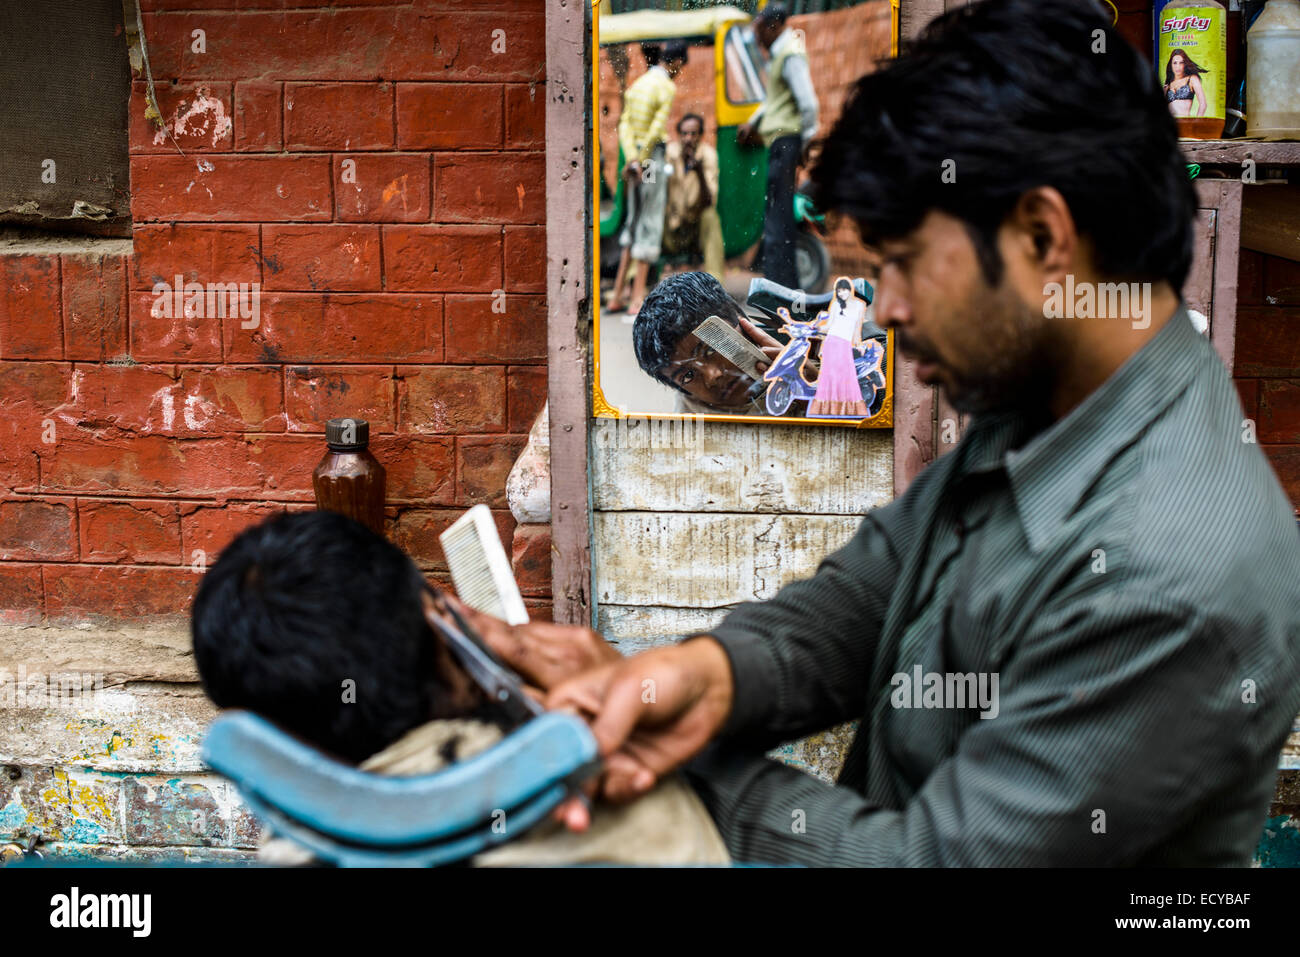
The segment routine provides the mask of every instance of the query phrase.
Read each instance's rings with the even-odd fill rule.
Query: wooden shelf
[[[1231,140],[1187,140],[1180,143],[1189,161],[1203,165],[1225,164],[1239,166],[1244,159],[1253,159],[1258,165],[1300,165],[1300,142],[1281,142],[1239,139]]]

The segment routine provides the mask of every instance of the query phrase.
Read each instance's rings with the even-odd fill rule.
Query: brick
[[[504,296],[504,312],[494,312],[503,299],[486,296],[448,296],[445,305],[447,316],[447,361],[453,363],[514,362],[545,362],[547,355],[547,316],[544,298],[534,296]]]
[[[159,297],[150,292],[137,291],[130,294],[130,355],[138,361],[152,362],[173,360],[191,362],[216,362],[222,359],[222,323],[219,317],[206,315],[206,307],[201,315],[176,315],[171,295],[166,293]]]
[[[540,84],[510,85],[505,87],[505,143],[507,147],[540,149],[545,147],[545,87]]]
[[[76,561],[78,556],[76,511],[73,501],[22,499],[0,502],[0,561]]]
[[[0,417],[0,492],[38,492],[40,463],[37,449],[43,448],[41,438],[45,431],[40,419],[17,420]]]
[[[139,845],[224,845],[228,821],[226,813],[228,784],[213,775],[196,778],[159,775],[141,776],[132,775],[124,778],[122,782],[126,838],[129,843]]]
[[[507,430],[512,433],[528,433],[547,399],[548,377],[546,367],[509,367],[507,384],[508,406],[508,417]]]
[[[507,226],[504,235],[505,278],[504,287],[508,292],[535,293],[546,293],[547,260],[545,226]]]
[[[280,151],[282,142],[282,84],[255,80],[234,83],[234,123],[235,149],[241,151]]]
[[[458,434],[481,432],[501,432],[506,426],[506,391],[505,368],[497,366],[399,368],[400,384],[398,396],[399,418],[402,432]]]
[[[28,839],[39,835],[42,840],[42,853],[51,858],[48,845],[66,842],[74,847],[120,841],[120,781],[115,776],[82,769],[12,766],[17,775],[12,781],[8,773],[0,778],[0,807],[19,810],[17,815],[8,814],[6,824],[0,824],[0,839],[25,844]],[[29,681],[25,692],[34,698],[49,693],[48,688]],[[115,732],[106,730],[105,737],[110,739]],[[42,673],[41,680],[50,678]]]
[[[184,562],[189,565],[210,566],[238,534],[287,511],[311,510],[308,506],[237,503],[232,502],[223,506],[185,504],[180,506],[181,545]]]
[[[1297,517],[1300,519],[1300,445],[1263,446],[1281,485],[1296,509]]]
[[[394,361],[441,362],[443,313],[441,296],[276,293],[262,296],[260,326],[253,330],[242,329],[238,320],[226,322],[226,361],[295,362],[344,362],[353,363]]]
[[[447,222],[501,223],[545,223],[545,170],[544,155],[537,153],[491,153],[487,154],[440,154],[435,157],[435,178],[434,219]]]
[[[311,473],[320,457],[317,442],[292,436],[258,435],[181,439],[156,435],[127,435],[105,440],[79,434],[63,438],[42,455],[42,487],[50,491],[94,494],[109,493],[149,496],[174,495],[223,497],[311,498]]]
[[[1264,307],[1243,307],[1238,310],[1234,375],[1246,377],[1294,377],[1300,369],[1300,309],[1284,309]]]
[[[396,291],[423,291],[490,292],[501,287],[502,236],[499,227],[462,225],[458,226],[390,226],[383,229],[383,248],[386,288]]]
[[[1253,419],[1258,419],[1258,405],[1259,389],[1261,380],[1236,378],[1234,382],[1243,408],[1243,412],[1246,417]]]
[[[124,257],[116,254],[64,254],[61,259],[64,353],[67,358],[97,361],[124,356],[127,350],[127,318],[126,271]]]
[[[291,366],[285,369],[284,392],[289,431],[324,432],[326,422],[332,418],[349,417],[367,419],[372,435],[383,432],[393,432],[395,428],[394,402],[395,384],[392,370],[388,368],[337,366],[314,367]]]
[[[467,507],[482,502],[494,507],[506,507],[505,483],[511,468],[526,444],[526,436],[503,436],[477,437],[457,438],[457,477],[458,503]]]
[[[282,405],[282,388],[279,370],[274,368],[238,366],[222,366],[211,368],[183,368],[176,403],[177,412],[175,428],[178,433],[191,434],[209,432],[283,432],[286,428]]]
[[[515,528],[511,553],[511,565],[522,594],[549,597],[551,593],[552,559],[551,530],[549,525],[535,524],[521,524]]]
[[[489,9],[463,11],[459,5],[450,10],[396,6],[250,11],[236,15],[181,10],[147,13],[144,18],[154,76],[162,77],[233,79],[268,78],[299,80],[371,81],[380,76],[408,79],[494,81],[540,81],[545,73],[545,17],[536,10],[537,0],[528,0],[528,12],[504,11],[499,2]],[[206,31],[206,52],[197,54],[192,48],[191,30],[201,28]],[[505,50],[493,50],[493,29],[505,30]]]
[[[389,527],[390,539],[411,557],[422,570],[446,573],[447,568],[446,560],[439,537],[446,529],[463,515],[463,510],[457,508],[443,509],[407,508],[400,510]],[[495,510],[492,514],[503,546],[508,552],[515,525],[513,517],[508,510]]]
[[[1291,444],[1300,443],[1300,378],[1265,380],[1261,383],[1258,411],[1258,438],[1261,443],[1278,444]]]
[[[4,382],[0,394],[0,421],[34,417],[43,418],[66,401],[71,388],[73,364],[58,362],[0,362],[0,382]]]
[[[44,609],[42,571],[40,566],[7,564],[0,563],[0,624],[23,625],[39,624],[42,620]]]
[[[252,283],[263,280],[258,226],[238,225],[206,225],[186,223],[181,224],[136,224],[133,233],[134,248],[132,286],[136,289],[153,289],[156,284],[163,283],[174,289],[177,274],[184,282]]]
[[[84,619],[91,616],[114,618],[177,617],[188,612],[200,576],[184,566],[172,568],[154,566],[98,565],[67,565],[45,567],[45,598],[47,613],[51,620]]]
[[[1238,305],[1264,305],[1264,254],[1243,247],[1239,251]]]
[[[63,417],[80,427],[94,429],[112,428],[137,432],[173,432],[180,402],[176,401],[177,369],[170,365],[105,365],[79,365],[74,374],[75,396],[60,409]]]
[[[382,286],[379,227],[358,225],[267,225],[263,231],[263,252],[266,275],[264,289],[295,291],[379,291]]]
[[[177,504],[167,502],[123,502],[83,500],[78,504],[78,513],[82,561],[92,563],[181,564],[180,522]]]
[[[452,149],[497,147],[502,144],[503,126],[502,87],[495,84],[472,85],[461,83],[399,83],[396,94],[398,147],[402,149]]]
[[[175,84],[155,83],[154,90],[160,112],[165,121],[161,128],[146,117],[148,83],[141,81],[133,82],[130,103],[129,142],[131,153],[175,153],[178,148],[188,154],[207,152],[229,151],[234,143],[233,126],[233,85],[227,82],[179,83]]]
[[[63,344],[59,257],[55,255],[24,255],[0,254],[0,358],[58,359],[63,357]]]
[[[553,622],[553,601],[525,598],[525,608],[529,615],[532,622]]]
[[[424,222],[429,219],[431,184],[430,159],[426,154],[357,154],[348,156],[335,155],[333,159],[333,181],[335,193],[335,219],[346,222],[388,222],[397,223]]]
[[[411,502],[423,505],[456,505],[456,459],[454,439],[447,437],[405,436],[381,436],[370,440],[371,450],[387,471],[387,503]]]
[[[362,150],[391,149],[394,143],[393,85],[389,83],[321,83],[287,83],[284,90],[284,137],[286,150]]]
[[[136,156],[131,159],[132,211],[134,221],[171,220],[182,210],[187,221],[314,221],[331,219],[332,204],[329,157],[319,156],[269,156],[229,154],[195,157],[164,155]]]

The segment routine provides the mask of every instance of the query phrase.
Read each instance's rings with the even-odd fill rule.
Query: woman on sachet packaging
[[[866,304],[854,295],[851,280],[840,276],[835,282],[835,297],[828,310],[818,315],[817,324],[824,335],[816,393],[808,408],[807,415],[813,417],[864,418],[870,412],[864,401],[855,366],[854,351],[862,346],[862,326],[866,316]]]

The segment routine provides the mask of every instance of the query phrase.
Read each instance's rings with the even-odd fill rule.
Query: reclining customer
[[[280,516],[241,533],[221,555],[201,583],[191,616],[195,659],[205,690],[218,707],[248,709],[335,758],[379,774],[414,775],[430,773],[491,747],[510,731],[492,702],[461,667],[425,618],[434,602],[417,567],[400,549],[348,518],[327,511]],[[473,859],[476,865],[551,864],[598,861],[634,864],[722,864],[729,859],[704,806],[680,776],[630,806],[595,806],[588,830],[577,834],[550,820]],[[268,863],[309,863],[312,857],[283,839],[265,840],[258,858]],[[620,657],[613,648],[593,634],[589,651],[592,665]]]

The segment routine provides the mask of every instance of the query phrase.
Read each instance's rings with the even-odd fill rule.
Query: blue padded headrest
[[[409,777],[386,776],[363,771],[325,755],[249,711],[228,711],[215,718],[204,741],[201,754],[208,765],[231,780],[254,804],[264,803],[323,835],[360,845],[393,847],[430,843],[491,824],[494,812],[508,812],[597,761],[597,745],[584,721],[572,715],[552,711],[533,719],[487,750],[436,773]]]

